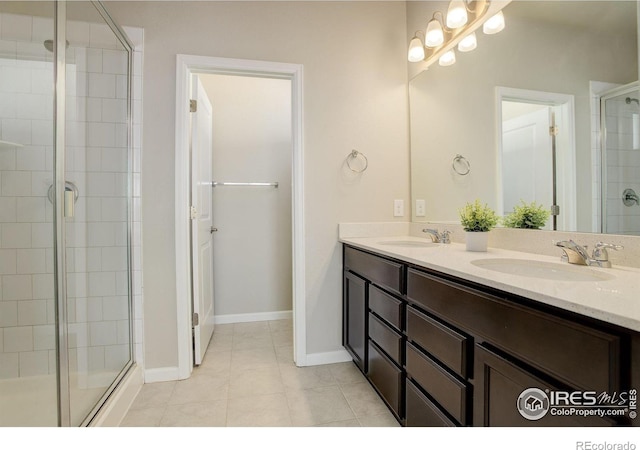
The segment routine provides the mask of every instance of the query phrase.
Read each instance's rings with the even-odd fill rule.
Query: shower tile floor
[[[260,427],[317,426],[340,427],[398,427],[398,423],[364,377],[351,362],[299,368],[295,366],[292,357],[292,324],[290,320],[271,321],[217,325],[202,365],[196,368],[188,380],[146,384],[142,388],[120,426],[129,427]]]

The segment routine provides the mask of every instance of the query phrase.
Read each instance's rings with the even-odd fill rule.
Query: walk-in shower
[[[628,85],[617,87],[601,95],[600,100],[602,164],[601,225],[603,233],[640,235],[640,207],[637,193],[640,193],[640,107],[638,83],[633,83]]]
[[[130,42],[99,2],[46,2],[1,1],[0,12],[0,426],[71,426],[88,425],[133,364],[132,337],[131,228],[131,86],[132,50]]]

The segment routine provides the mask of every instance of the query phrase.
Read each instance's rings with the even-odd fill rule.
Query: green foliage
[[[503,222],[506,227],[532,229],[539,229],[544,226],[550,215],[550,210],[542,205],[535,202],[527,203],[521,200],[521,205],[514,206],[514,211],[503,219]]]
[[[474,203],[468,203],[461,209],[459,211],[461,223],[465,231],[478,232],[484,232],[489,231],[496,226],[499,220],[494,210],[490,208],[487,204],[482,205],[477,198]]]

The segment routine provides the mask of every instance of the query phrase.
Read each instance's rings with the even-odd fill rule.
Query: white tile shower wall
[[[23,145],[0,149],[0,328],[0,361],[2,366],[0,378],[41,375],[55,372],[55,365],[50,364],[49,351],[54,348],[53,265],[46,260],[53,258],[52,221],[52,209],[47,206],[46,192],[52,181],[52,158],[46,157],[53,154],[53,135],[51,123],[53,116],[53,71],[51,58],[40,44],[40,48],[31,45],[32,33],[33,21],[31,17],[1,14],[0,21],[3,25],[0,54],[0,139]]]
[[[126,168],[126,53],[120,50],[104,26],[69,21],[68,28],[70,43],[67,82],[67,143],[67,178],[74,181],[85,195],[77,203],[75,217],[67,223],[70,342],[74,348],[72,361],[80,372],[116,369],[128,352],[126,245]],[[46,199],[46,192],[52,181],[53,158],[52,93],[53,78],[51,65],[44,62],[50,56],[34,47],[30,54],[39,52],[39,60],[18,59],[19,47],[25,47],[24,38],[42,47],[41,26],[32,25],[37,18],[0,14],[0,23],[24,23],[18,34],[11,34],[11,27],[3,27],[0,50],[0,139],[25,144],[22,148],[0,149],[0,327],[0,378],[21,377],[55,372],[54,332],[52,207]],[[142,313],[140,183],[141,121],[142,30],[130,28],[126,30],[134,42],[134,111],[133,204],[132,261],[134,340],[134,360],[142,365]],[[75,48],[79,44],[97,47]],[[33,27],[33,33],[24,31]]]

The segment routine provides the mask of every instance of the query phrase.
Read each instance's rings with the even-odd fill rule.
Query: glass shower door
[[[54,72],[53,53],[48,50],[45,43],[54,39],[54,2],[0,2],[0,426],[56,426],[58,422],[57,392],[56,313],[54,279],[54,239],[53,206],[46,195],[54,180]]]
[[[130,254],[130,84],[131,46],[99,2],[48,2],[0,1],[0,426],[87,425],[132,364]]]
[[[66,54],[66,138],[65,177],[68,187],[76,197],[73,214],[66,214],[66,270],[68,330],[70,425],[80,425],[89,417],[130,365],[132,361],[129,266],[129,106],[129,50],[117,37],[91,2],[68,2],[66,26],[70,44]]]
[[[602,229],[604,233],[640,235],[640,206],[638,196],[640,192],[640,92],[636,83],[613,90],[601,98],[602,141],[603,174],[602,193]]]

